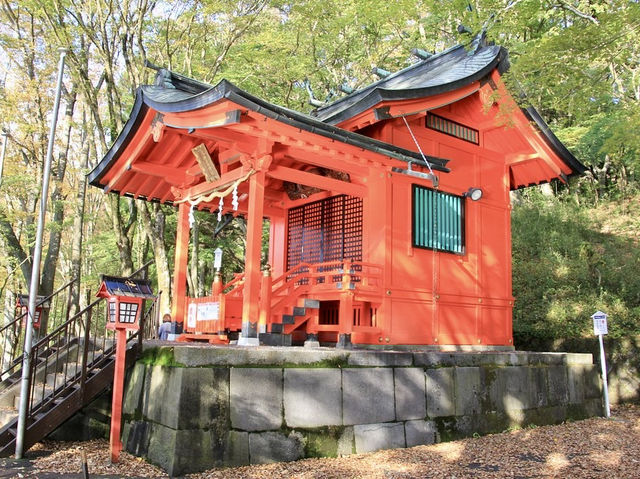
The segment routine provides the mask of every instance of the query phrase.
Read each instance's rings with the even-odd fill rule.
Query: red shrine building
[[[177,206],[178,222],[171,316],[184,324],[183,340],[226,341],[238,334],[238,345],[336,344],[512,347],[512,312],[510,191],[581,173],[585,169],[552,133],[535,109],[518,107],[500,79],[508,64],[507,51],[478,39],[468,48],[459,45],[436,55],[425,55],[416,63],[305,115],[270,103],[244,91],[225,80],[213,86],[160,69],[154,85],[139,87],[130,119],[106,156],[89,175],[90,183],[110,193]],[[247,224],[245,269],[226,285],[215,279],[209,297],[190,298],[187,293],[189,215],[191,208],[243,216]],[[269,221],[268,269],[260,265],[264,218]]]

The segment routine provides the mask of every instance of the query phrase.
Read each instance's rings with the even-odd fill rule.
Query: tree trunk
[[[83,152],[84,158],[82,168],[78,171],[77,178],[77,187],[75,211],[73,226],[73,233],[71,253],[71,277],[75,279],[70,290],[70,299],[69,318],[80,312],[80,293],[82,266],[82,248],[87,185],[85,172],[88,168],[90,152],[90,142],[86,139],[87,134],[86,130],[88,126],[85,118],[83,122],[83,129],[84,147]]]
[[[145,232],[151,244],[154,253],[158,284],[158,291],[162,292],[160,300],[160,309],[161,313],[167,312],[170,308],[171,284],[171,278],[168,257],[164,237],[166,221],[166,217],[161,205],[156,203],[152,204],[146,202],[140,201],[139,206],[141,221]],[[148,210],[152,207],[152,213]]]

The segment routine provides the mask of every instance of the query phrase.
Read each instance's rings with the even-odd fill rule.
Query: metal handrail
[[[4,382],[15,375],[22,363],[22,350],[21,346],[22,328],[22,323],[29,314],[25,312],[0,328],[0,335],[3,345],[0,352],[0,370],[3,380],[0,384],[0,389],[3,389]],[[52,293],[36,303],[36,308],[47,302],[55,302],[55,299],[65,290],[69,289],[77,279],[72,279]],[[68,315],[68,302],[67,300],[61,310],[55,306],[49,310],[59,313],[60,318]],[[13,338],[10,336],[13,331]],[[55,317],[53,317],[54,321],[55,325]]]

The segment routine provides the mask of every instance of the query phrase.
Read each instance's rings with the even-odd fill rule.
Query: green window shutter
[[[413,184],[413,246],[450,252],[463,255],[464,249],[464,218],[463,197],[437,191]]]

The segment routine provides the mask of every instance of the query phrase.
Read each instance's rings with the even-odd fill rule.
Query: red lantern
[[[101,284],[96,296],[106,298],[108,306],[107,311],[107,329],[123,329],[138,330],[143,301],[146,299],[152,299],[155,297],[151,289],[149,280],[123,278],[103,275],[101,279]]]
[[[45,301],[45,296],[36,296],[36,307],[33,324],[34,329],[39,329],[41,324],[41,319],[44,311],[50,309],[50,301]],[[25,327],[28,316],[28,311],[29,295],[19,293],[16,304],[16,312],[18,317],[23,315],[22,324]]]
[[[120,438],[125,367],[125,361],[127,337],[127,330],[138,330],[142,307],[144,299],[155,299],[148,280],[123,278],[103,275],[101,279],[101,284],[96,297],[107,298],[107,329],[116,330],[116,348],[111,416],[110,443],[111,461],[117,464],[122,448],[122,443]]]

